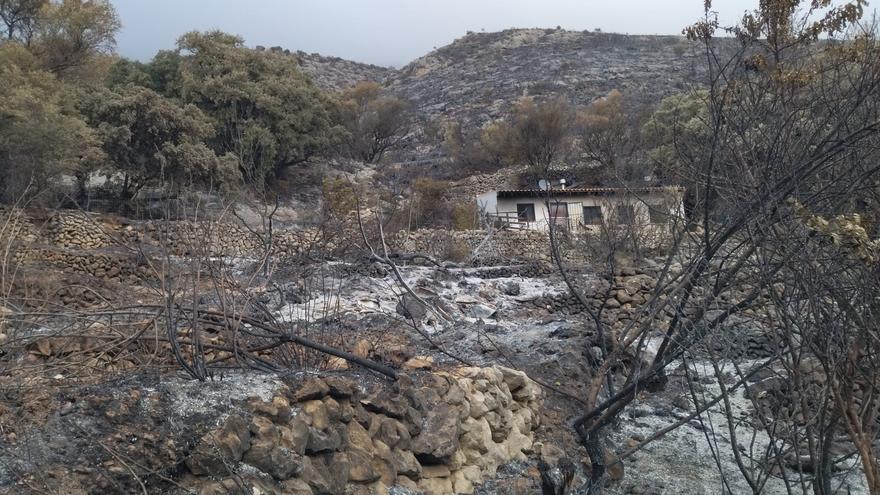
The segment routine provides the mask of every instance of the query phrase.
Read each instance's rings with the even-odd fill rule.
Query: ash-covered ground
[[[413,292],[437,310],[424,310],[385,266],[332,264],[321,271],[325,292],[310,291],[310,297],[288,301],[273,299],[274,309],[281,319],[322,319],[330,314],[346,328],[367,332],[404,333],[407,339],[385,349],[375,349],[371,357],[405,361],[414,357],[431,356],[434,368],[465,363],[481,366],[497,364],[520,369],[548,387],[544,421],[537,435],[538,445],[528,463],[514,463],[498,471],[498,479],[489,481],[477,493],[521,493],[523,476],[537,477],[536,463],[543,455],[555,461],[561,451],[579,467],[574,486],[584,484],[589,468],[588,456],[576,440],[570,421],[579,414],[579,403],[551,389],[581,398],[591,373],[588,354],[601,352],[594,325],[552,266],[530,263],[505,266],[450,268],[400,265],[400,273]],[[607,489],[611,494],[703,494],[752,492],[734,459],[730,435],[735,434],[741,447],[740,457],[753,476],[760,471],[760,457],[773,448],[753,406],[747,390],[761,390],[762,382],[772,383],[773,378],[759,373],[744,386],[732,390],[726,406],[722,401],[624,459],[622,475],[616,468]],[[607,433],[607,449],[617,456],[672,424],[689,418],[694,411],[694,402],[710,401],[722,391],[706,353],[698,353],[690,359],[675,361],[668,374],[669,381],[661,392],[642,392]],[[757,366],[769,343],[759,323],[746,317],[733,318],[727,329],[732,335],[724,344],[735,360],[715,360],[729,387],[735,382],[735,371]],[[836,487],[842,493],[868,493],[855,455],[848,464],[836,466]],[[779,472],[760,481],[764,493],[799,492],[802,488]],[[573,273],[576,286],[587,294],[604,290],[600,276],[587,268]],[[638,309],[637,300],[610,308],[610,323],[623,322]],[[651,271],[631,270],[632,278],[647,277]],[[731,430],[726,412],[736,421]]]

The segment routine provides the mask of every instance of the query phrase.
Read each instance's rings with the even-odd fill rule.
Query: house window
[[[661,204],[655,204],[651,205],[648,205],[649,212],[650,222],[654,224],[664,224],[669,222],[669,212],[665,205]]]
[[[635,210],[633,205],[628,205],[622,204],[616,206],[617,219],[617,223],[621,225],[633,225],[635,222]]]
[[[568,203],[554,203],[550,205],[550,216],[552,219],[563,218],[568,218]]]
[[[517,204],[517,214],[519,221],[524,222],[535,222],[535,209],[534,204]]]
[[[586,225],[601,225],[603,222],[602,211],[601,206],[583,206],[583,223]]]

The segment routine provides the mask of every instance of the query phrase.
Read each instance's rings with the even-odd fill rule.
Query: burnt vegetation
[[[272,47],[249,48],[240,36],[217,31],[187,33],[148,62],[130,61],[114,53],[120,18],[107,0],[0,0],[0,493],[588,493],[880,493],[880,232],[880,40],[863,2],[763,0],[732,26],[723,26],[707,0],[701,20],[674,37],[648,37],[542,28],[467,35],[397,71]],[[475,199],[499,190],[532,198],[513,212],[490,211]],[[565,202],[580,192],[599,196],[595,205]]]

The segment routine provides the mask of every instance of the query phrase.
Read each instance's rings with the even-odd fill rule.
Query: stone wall
[[[473,255],[476,262],[484,264],[505,263],[511,260],[524,260],[551,261],[548,233],[531,230],[500,230],[493,233],[492,237],[486,240],[487,233],[482,230],[454,231],[446,230],[423,229],[411,232],[402,232],[392,239],[391,243],[396,249],[406,252],[417,252],[426,253],[440,259],[450,259],[454,261],[463,261]],[[578,250],[572,243],[560,242],[560,250],[563,258],[567,261],[583,262],[587,260],[588,254]]]
[[[265,248],[261,237],[240,224],[223,222],[161,221],[132,221],[119,217],[75,211],[28,211],[0,209],[0,229],[5,241],[11,241],[16,260],[20,262],[45,263],[67,272],[86,274],[113,281],[130,282],[148,275],[146,257],[162,255],[166,249],[171,256],[242,257],[258,258],[264,255]],[[294,256],[310,248],[320,236],[312,230],[280,230],[275,233],[272,248],[273,256]]]
[[[280,391],[269,400],[250,399],[246,413],[230,415],[219,427],[203,436],[185,462],[190,474],[186,483],[205,495],[228,493],[239,481],[229,471],[253,474],[244,478],[264,494],[385,494],[394,485],[433,495],[474,493],[474,485],[494,475],[499,466],[513,460],[524,460],[533,445],[533,430],[537,428],[542,390],[521,372],[499,367],[487,368],[465,368],[406,376],[394,388],[386,385],[368,392],[340,377],[313,378],[297,388]]]

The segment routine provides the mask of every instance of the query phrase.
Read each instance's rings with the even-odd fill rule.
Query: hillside
[[[357,62],[336,57],[323,56],[315,53],[310,54],[298,50],[296,55],[300,62],[302,69],[321,87],[328,90],[343,90],[361,81],[367,80],[381,83],[394,73],[393,69]]]
[[[635,105],[655,103],[664,96],[681,89],[696,78],[695,47],[682,37],[633,35],[537,29],[512,29],[494,33],[471,33],[414,61],[392,76],[389,85],[396,93],[413,101],[421,111],[431,116],[458,120],[465,124],[477,124],[502,116],[512,102],[520,96],[562,94],[578,104],[586,104],[616,88],[634,99]]]

